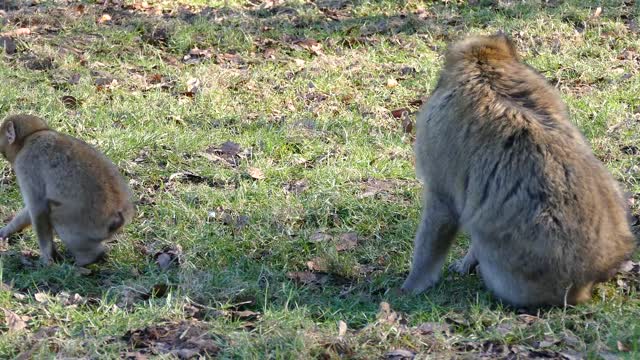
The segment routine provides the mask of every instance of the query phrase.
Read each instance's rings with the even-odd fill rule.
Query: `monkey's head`
[[[26,137],[36,132],[49,129],[46,123],[40,118],[35,116],[22,114],[7,116],[0,127],[0,152],[8,161],[12,162],[23,144]]]
[[[451,45],[447,51],[446,56],[445,66],[451,66],[466,62],[479,63],[488,63],[493,62],[501,64],[510,60],[518,62],[520,60],[515,46],[508,36],[501,32],[491,35],[482,35],[470,36]]]
[[[80,247],[71,248],[69,249],[73,255],[75,259],[76,265],[80,266],[84,266],[99,262],[105,259],[106,253],[104,246],[101,242],[94,242],[89,244],[84,244]]]

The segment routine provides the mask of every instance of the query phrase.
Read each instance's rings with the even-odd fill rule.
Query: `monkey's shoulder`
[[[81,176],[102,177],[113,178],[119,176],[117,168],[104,154],[89,144],[77,138],[51,130],[38,132],[28,137],[16,158],[15,167],[26,169],[31,172],[36,171],[40,172],[74,174]]]

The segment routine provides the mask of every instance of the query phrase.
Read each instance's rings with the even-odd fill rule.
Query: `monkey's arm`
[[[8,237],[13,234],[22,230],[31,224],[30,215],[27,206],[17,213],[13,219],[4,227],[0,231],[0,239],[4,239]]]

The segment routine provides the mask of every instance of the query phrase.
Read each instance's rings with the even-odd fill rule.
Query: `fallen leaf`
[[[349,232],[341,235],[340,236],[336,245],[336,250],[339,251],[351,250],[355,248],[357,246],[358,242],[358,238],[357,233],[353,232]]]
[[[84,267],[76,267],[76,273],[82,276],[87,276],[92,274],[92,270]]]
[[[263,57],[266,59],[275,59],[276,57],[275,58],[276,49],[272,48],[266,48],[263,53]]]
[[[74,73],[68,78],[67,82],[72,85],[77,85],[79,82],[81,78],[81,75],[78,73]]]
[[[1,33],[0,32],[0,36],[12,37],[17,36],[27,35],[31,34],[31,29],[29,28],[19,28],[17,29]]]
[[[329,277],[325,274],[318,273],[306,271],[295,271],[293,272],[289,272],[285,275],[290,279],[297,283],[307,285],[320,285],[325,284]]]
[[[112,20],[112,17],[108,14],[103,14],[97,21],[98,23],[103,24]]]
[[[174,265],[179,265],[181,262],[182,252],[182,248],[178,243],[173,245],[165,246],[162,250],[154,254],[154,258],[159,267],[163,270],[166,270],[170,267]]]
[[[532,324],[540,320],[540,318],[536,316],[528,314],[519,314],[518,317],[518,319],[528,325]]]
[[[295,49],[301,48],[306,50],[315,55],[322,55],[322,49],[323,47],[321,43],[314,39],[294,39],[291,46]]]
[[[31,318],[27,316],[20,316],[13,312],[7,309],[3,309],[4,312],[5,322],[10,332],[18,332],[26,329],[27,325],[26,321],[27,321]]]
[[[208,147],[205,151],[206,154],[214,155],[221,159],[228,165],[232,167],[236,167],[239,163],[239,159],[247,157],[249,153],[250,154],[248,150],[243,151],[239,144],[235,143],[231,141],[228,141],[218,146],[212,146]]]
[[[187,64],[197,64],[201,63],[206,60],[210,59],[212,57],[212,53],[210,49],[205,49],[193,48],[183,57],[183,61]]]
[[[537,348],[543,349],[546,348],[556,345],[559,341],[556,339],[550,337],[546,337],[546,338],[540,341],[534,343],[534,347]]]
[[[592,16],[594,18],[596,18],[600,16],[602,12],[602,7],[598,6],[595,10]]]
[[[629,352],[630,350],[630,349],[627,345],[622,342],[618,340],[616,344],[617,344],[617,347],[618,351],[623,352]]]
[[[409,66],[405,66],[401,68],[400,71],[401,76],[415,75],[417,72],[417,70],[413,67]]]
[[[249,222],[250,218],[248,216],[239,214],[235,211],[227,209],[221,207],[217,207],[214,211],[209,212],[209,218],[213,218],[217,220],[222,222],[223,224],[233,226],[234,231],[236,230],[240,230],[246,226]]]
[[[73,7],[73,10],[78,14],[76,15],[81,15],[85,13],[85,6],[82,4],[80,4]]]
[[[27,250],[23,251],[21,251],[20,258],[20,262],[24,267],[28,268],[32,268],[37,265],[36,264],[37,260],[39,256],[37,253]]]
[[[265,179],[265,176],[263,172],[258,168],[253,167],[249,167],[247,171],[248,175],[254,179],[259,180]]]
[[[176,322],[163,322],[140,329],[128,331],[122,338],[128,345],[129,349],[127,351],[144,349],[148,352],[155,351],[166,354],[171,354],[176,356],[197,357],[211,358],[216,356],[221,349],[216,345],[218,335],[214,335],[209,332],[209,326],[203,322],[193,319]]]
[[[624,153],[628,155],[640,155],[640,147],[633,145],[625,145],[620,148],[620,150]]]
[[[303,180],[297,180],[290,182],[286,183],[284,186],[284,190],[291,193],[298,194],[299,194],[305,191],[308,187],[308,183],[306,180],[302,179]]]
[[[404,118],[405,114],[407,114],[409,113],[409,109],[407,108],[398,108],[400,109],[392,110],[391,112],[392,116],[397,119],[401,119]]]
[[[414,123],[410,116],[408,112],[404,112],[406,113],[403,113],[402,127],[404,133],[407,134],[411,134],[413,133]]]
[[[379,304],[379,310],[377,316],[378,322],[387,324],[392,325],[398,323],[402,324],[406,324],[406,319],[404,319],[402,315],[391,309],[390,304],[384,301]]]
[[[113,78],[107,77],[100,77],[95,79],[94,84],[100,89],[107,89],[110,87],[117,85],[117,80]]]
[[[451,330],[449,325],[445,323],[431,322],[427,322],[421,324],[416,327],[416,330],[423,335],[438,333],[444,333],[448,334]]]
[[[387,79],[386,87],[392,89],[390,88],[394,88],[398,86],[398,82],[397,80],[393,78],[388,78],[390,79]]]
[[[306,262],[307,268],[312,271],[326,272],[328,269],[328,265],[326,260],[322,258],[318,257],[316,257]]]
[[[245,63],[244,59],[239,55],[237,54],[223,53],[225,54],[217,54],[216,57],[216,63],[221,64],[229,64],[240,65],[244,65]]]
[[[330,235],[320,231],[317,231],[309,237],[308,241],[311,242],[315,243],[327,241],[332,239],[333,237]]]
[[[415,355],[415,353],[409,350],[403,349],[397,349],[387,352],[384,356],[384,358],[390,360],[409,360],[414,359]]]
[[[159,298],[163,297],[167,294],[171,287],[170,285],[162,283],[158,283],[160,284],[155,284],[150,290],[149,292],[141,295],[142,300],[147,300],[151,298]]]
[[[340,320],[338,323],[338,336],[340,337],[344,337],[346,334],[348,328],[346,323],[344,321]]]
[[[42,304],[49,302],[50,296],[46,293],[42,292],[38,292],[34,294],[34,299],[38,302]]]
[[[200,84],[200,80],[196,78],[192,78],[187,81],[187,89],[186,93],[188,93],[195,94],[199,92]]]
[[[415,100],[410,101],[409,104],[410,105],[417,107],[421,107],[423,104],[427,102],[428,98],[428,95],[427,97],[423,97]]]
[[[17,49],[16,45],[13,39],[9,37],[5,36],[0,36],[0,48],[2,48],[7,55],[11,55],[15,53],[16,53]]]
[[[249,310],[242,310],[240,311],[229,311],[230,316],[231,315],[232,320],[240,320],[247,321],[254,320],[258,319],[261,315],[260,313]]]
[[[75,97],[68,95],[64,95],[66,96],[62,96],[61,100],[64,106],[69,109],[74,109],[78,107],[79,103],[79,102]]]
[[[40,58],[33,56],[29,56],[25,58],[25,64],[24,62],[25,67],[31,70],[48,70],[54,68],[55,66],[53,59],[48,57]]]

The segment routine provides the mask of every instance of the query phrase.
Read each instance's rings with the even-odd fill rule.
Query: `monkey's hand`
[[[477,266],[478,266],[478,262],[470,249],[463,259],[458,260],[453,263],[449,266],[449,270],[457,273],[461,275],[465,275],[473,273]]]
[[[0,229],[0,240],[5,240],[13,233],[9,227],[7,226],[6,226]]]

